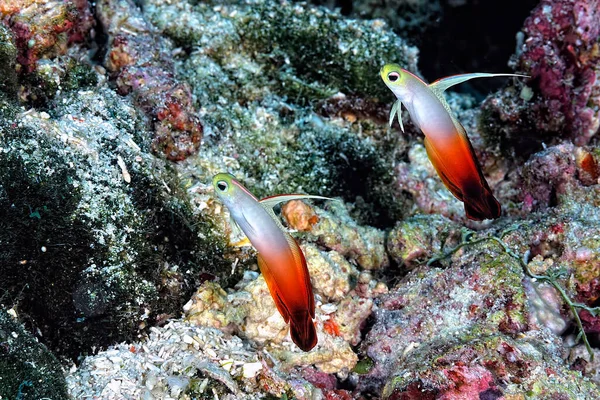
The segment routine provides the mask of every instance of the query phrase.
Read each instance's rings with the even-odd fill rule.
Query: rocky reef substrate
[[[404,114],[406,134],[386,125],[393,97],[377,76],[381,65],[394,61],[417,75],[418,50],[403,38],[414,38],[421,30],[389,16],[397,6],[427,20],[440,15],[441,2],[390,2],[379,10],[365,2],[355,2],[351,18],[326,8],[301,3],[254,0],[220,2],[103,0],[93,4],[84,0],[0,2],[0,398],[25,399],[53,398],[144,399],[320,399],[444,399],[599,398],[600,268],[600,148],[598,144],[598,84],[600,27],[597,1],[542,0],[525,20],[510,67],[532,78],[506,81],[505,87],[481,102],[469,94],[448,93],[449,106],[466,128],[484,172],[504,211],[498,221],[467,221],[462,204],[447,191],[427,157],[420,132]],[[255,250],[231,246],[229,212],[215,197],[210,182],[214,173],[229,171],[259,197],[283,193],[306,193],[335,197],[336,201],[290,202],[276,211],[304,251],[315,292],[318,345],[306,354],[294,345],[256,264]]]

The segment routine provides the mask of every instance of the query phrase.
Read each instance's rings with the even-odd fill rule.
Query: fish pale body
[[[259,200],[237,181],[232,175],[221,173],[212,178],[216,194],[228,209],[233,221],[246,236],[258,253],[258,264],[279,312],[286,322],[290,324],[290,334],[294,342],[304,351],[308,351],[316,345],[318,340],[313,320],[315,316],[315,304],[310,277],[305,258],[299,246],[292,236],[284,229],[272,209],[275,204],[295,199],[311,198],[328,199],[320,196],[298,195],[289,195],[275,196]],[[219,185],[224,182],[227,184],[227,194],[220,190]]]
[[[464,203],[467,217],[474,220],[498,218],[501,213],[501,206],[492,194],[464,128],[455,117],[443,95],[444,91],[450,87],[474,78],[502,76],[525,76],[512,74],[494,74],[480,73],[457,75],[438,80],[429,85],[410,72],[394,64],[388,64],[382,68],[381,75],[384,82],[392,91],[398,100],[394,105],[390,117],[390,126],[396,112],[402,130],[404,130],[401,118],[401,105],[405,106],[413,122],[425,135],[424,143],[429,158],[443,182],[453,195]]]

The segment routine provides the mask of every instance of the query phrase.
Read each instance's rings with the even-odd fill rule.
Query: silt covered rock
[[[0,312],[0,398],[30,400],[45,398],[60,400],[68,398],[66,383],[62,371],[61,366],[57,359],[44,345],[40,343],[15,319],[16,315],[13,309],[9,312],[3,309]]]
[[[4,270],[0,280],[0,287],[13,299],[22,318],[41,335],[49,348],[74,358],[96,346],[106,345],[128,337],[159,315],[178,312],[185,299],[199,281],[199,273],[204,270],[218,276],[228,262],[223,259],[224,238],[212,229],[212,223],[200,217],[192,227],[189,221],[194,218],[177,180],[164,163],[156,160],[148,153],[147,122],[129,103],[107,88],[81,91],[62,96],[48,112],[21,112],[13,106],[6,114],[2,124],[0,170],[1,242],[5,245],[0,257]]]

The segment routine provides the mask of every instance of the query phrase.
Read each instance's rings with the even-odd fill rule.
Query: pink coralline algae
[[[487,100],[483,107],[484,113],[482,127],[487,133],[488,138],[521,153],[541,147],[541,141],[549,142],[556,137],[570,138],[577,145],[587,144],[592,136],[598,132],[600,121],[600,0],[542,0],[526,20],[523,29],[524,41],[512,64],[515,69],[532,77],[527,84],[531,88],[509,88],[496,94]]]
[[[393,382],[388,378],[403,370],[412,370],[402,365],[417,354],[426,358],[441,353],[435,348],[448,345],[466,333],[464,340],[469,341],[467,332],[478,332],[482,335],[515,335],[527,331],[525,296],[519,286],[518,267],[505,255],[498,253],[489,256],[479,256],[475,261],[469,256],[449,269],[422,269],[420,278],[410,275],[395,289],[380,298],[378,310],[375,314],[375,324],[362,344],[362,349],[376,364],[360,384],[364,390],[372,385],[379,386],[381,381]],[[437,390],[448,391],[455,390],[449,386],[441,388],[457,376],[451,374],[431,387]],[[411,391],[410,381],[415,384],[417,378],[425,378],[430,372],[421,375],[419,367],[414,366],[414,380],[410,379],[406,386],[402,385],[402,391]],[[489,389],[490,385],[483,387],[471,388],[478,393]],[[388,398],[404,398],[397,393]],[[466,377],[476,371],[463,371]],[[463,345],[466,352],[470,345]],[[394,384],[387,387],[397,389]],[[482,247],[481,254],[487,250]],[[441,366],[444,371],[449,367]]]
[[[177,80],[174,76],[174,67],[172,59],[173,46],[168,40],[159,36],[143,18],[141,12],[130,0],[103,0],[98,2],[97,11],[104,28],[109,35],[109,47],[104,64],[115,80],[119,92],[124,95],[131,94],[134,100],[154,122],[155,137],[153,143],[153,150],[157,153],[165,154],[167,158],[173,161],[183,160],[197,151],[202,138],[203,128],[195,109],[189,84]]]
[[[18,51],[17,62],[17,68],[26,73],[35,71],[38,60],[43,57],[54,57],[66,53],[70,44],[85,41],[89,34],[94,22],[87,0],[52,0],[48,1],[32,0],[15,0],[17,1],[0,2],[0,21],[12,31]]]
[[[586,196],[586,191],[595,199],[594,193],[598,191],[598,179],[600,172],[598,165],[599,155],[583,147],[576,147],[572,144],[563,144],[549,148],[531,157],[524,165],[521,172],[523,211],[527,213],[538,209],[557,205],[566,200],[570,199],[573,195]]]

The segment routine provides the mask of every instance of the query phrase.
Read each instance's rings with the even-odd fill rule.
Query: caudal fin
[[[494,219],[500,217],[501,213],[501,206],[489,189],[485,188],[481,191],[481,195],[475,198],[464,198],[464,206],[467,217],[473,220],[480,221],[484,219]]]
[[[315,327],[311,317],[308,311],[301,311],[290,316],[290,334],[292,339],[297,346],[304,351],[309,352],[317,343],[317,336]]]

